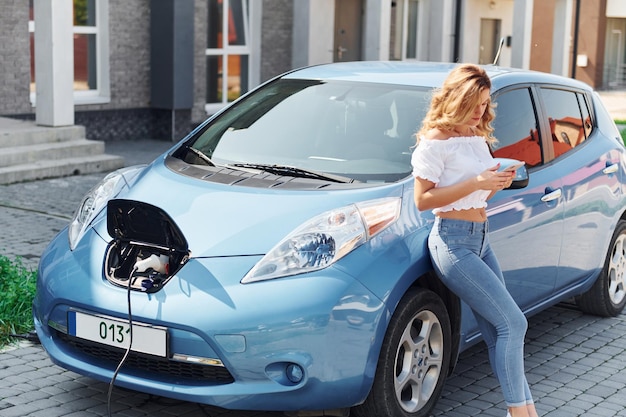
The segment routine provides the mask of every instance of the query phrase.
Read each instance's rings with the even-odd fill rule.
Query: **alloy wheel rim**
[[[626,296],[626,234],[621,234],[617,239],[614,244],[608,267],[608,279],[609,283],[608,287],[609,297],[611,301],[614,305],[618,305],[623,301]]]
[[[429,311],[422,311],[415,315],[404,330],[399,343],[396,355],[394,388],[397,401],[406,412],[414,412],[422,408],[431,397],[437,385],[442,370],[444,342],[441,325],[435,314]]]

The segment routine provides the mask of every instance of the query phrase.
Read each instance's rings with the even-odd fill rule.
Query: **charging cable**
[[[130,330],[129,335],[129,344],[126,350],[124,355],[118,365],[109,384],[107,396],[107,409],[108,417],[111,417],[111,398],[114,385],[116,379],[119,372],[130,354],[132,346],[133,340],[133,325],[132,321],[131,298],[131,285],[132,279],[137,271],[137,263],[136,263],[128,279],[127,294],[128,321]]]

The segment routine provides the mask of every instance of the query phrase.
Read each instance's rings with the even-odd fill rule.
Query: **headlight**
[[[70,249],[74,250],[79,241],[85,233],[91,222],[107,204],[109,200],[117,196],[121,190],[127,183],[125,178],[131,171],[139,171],[142,167],[131,167],[122,169],[112,172],[106,176],[84,196],[69,225],[68,234]]]
[[[309,220],[291,233],[280,242],[261,259],[246,275],[241,282],[248,283],[310,272],[328,267],[343,257],[397,220],[399,216],[401,202],[400,198],[387,198],[354,204],[326,212]]]

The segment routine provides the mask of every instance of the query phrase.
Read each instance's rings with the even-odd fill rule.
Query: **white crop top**
[[[421,178],[435,183],[435,187],[443,187],[452,185],[477,175],[496,164],[490,152],[485,138],[481,136],[471,136],[467,137],[451,137],[445,140],[421,138],[412,155],[413,176]],[[448,205],[433,209],[433,213],[474,208],[483,208],[487,206],[487,199],[491,192],[487,190],[478,190]]]

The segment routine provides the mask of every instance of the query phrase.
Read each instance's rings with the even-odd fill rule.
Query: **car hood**
[[[172,172],[161,163],[154,163],[146,168],[131,187],[119,194],[116,199],[124,200],[126,205],[136,201],[141,206],[151,205],[155,214],[175,224],[170,226],[181,233],[181,239],[185,240],[193,257],[237,256],[246,255],[263,255],[294,229],[312,217],[335,208],[367,200],[393,196],[398,197],[402,195],[403,183],[383,184],[376,187],[352,188],[344,190],[309,190],[303,191],[264,189],[222,184],[191,178]],[[105,219],[94,226],[100,235],[108,240],[112,238]],[[151,236],[165,236],[170,233],[153,232]],[[152,244],[167,243],[151,241]],[[132,240],[132,235],[126,237]]]

